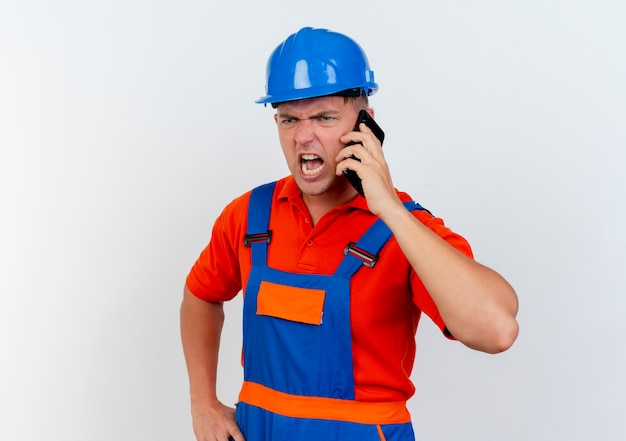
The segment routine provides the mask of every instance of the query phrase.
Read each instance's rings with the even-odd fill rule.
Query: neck
[[[314,225],[328,212],[334,208],[344,204],[356,197],[357,193],[350,185],[339,191],[328,190],[322,194],[316,195],[303,194],[303,200],[308,210]]]

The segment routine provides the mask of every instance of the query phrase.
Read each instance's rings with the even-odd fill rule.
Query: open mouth
[[[324,164],[322,159],[318,156],[314,154],[305,154],[300,157],[301,167],[302,171],[304,175],[310,176],[314,175],[318,173],[322,170]]]

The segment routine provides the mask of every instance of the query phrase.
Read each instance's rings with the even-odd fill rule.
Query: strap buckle
[[[271,242],[272,230],[268,230],[267,232],[263,233],[250,234],[246,234],[244,238],[244,244],[246,247],[250,247],[252,243],[262,242],[266,242],[268,244]]]
[[[356,246],[354,242],[349,242],[349,243],[344,250],[344,255],[350,254],[363,260],[362,264],[369,268],[373,268],[377,262],[379,258],[378,254],[374,255]]]

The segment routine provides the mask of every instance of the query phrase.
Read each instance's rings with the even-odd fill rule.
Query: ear
[[[366,110],[373,119],[375,119],[375,113],[373,108],[369,107]]]

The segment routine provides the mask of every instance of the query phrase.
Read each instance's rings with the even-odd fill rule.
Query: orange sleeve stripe
[[[406,402],[367,402],[320,397],[313,397],[288,394],[271,389],[257,383],[245,381],[239,396],[239,401],[285,416],[297,418],[310,418],[379,425],[390,424],[401,424],[410,422],[410,415],[406,407]]]

